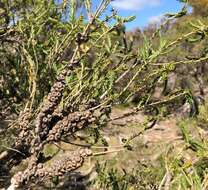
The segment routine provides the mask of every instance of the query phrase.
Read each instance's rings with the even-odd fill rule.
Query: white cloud
[[[139,10],[145,7],[156,6],[160,5],[161,1],[162,0],[116,0],[112,1],[111,5],[116,8],[118,9],[129,10]]]
[[[151,24],[156,24],[161,22],[165,17],[164,15],[156,15],[158,16],[153,16],[148,19],[148,23]]]

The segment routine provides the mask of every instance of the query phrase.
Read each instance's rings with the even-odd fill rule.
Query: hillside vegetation
[[[64,189],[143,190],[188,190],[208,190],[208,143],[207,139],[208,119],[208,19],[208,1],[182,0],[182,8],[176,13],[167,13],[160,24],[152,24],[142,30],[138,28],[132,31],[126,31],[125,24],[129,22],[134,22],[135,16],[125,18],[118,15],[116,10],[111,8],[111,0],[100,0],[97,7],[89,0],[82,1],[70,0],[57,1],[51,0],[20,0],[16,1],[2,0],[0,4],[0,144],[0,188],[9,190],[16,189]],[[191,6],[193,12],[189,12]]]

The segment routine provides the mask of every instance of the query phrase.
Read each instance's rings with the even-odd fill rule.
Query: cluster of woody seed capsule
[[[37,162],[37,158],[35,156],[31,156],[28,160],[28,165],[27,169],[23,172],[19,172],[13,176],[11,180],[11,184],[16,188],[17,188],[21,185],[25,184],[27,181],[28,180],[34,177],[34,175],[36,172],[38,168]]]
[[[48,130],[48,125],[51,121],[52,119],[52,115],[54,111],[57,107],[61,99],[62,95],[64,89],[66,84],[65,82],[65,78],[68,72],[64,71],[57,77],[57,81],[56,81],[51,89],[51,91],[48,95],[47,100],[38,116],[38,122],[36,127],[37,133],[40,137],[41,138],[45,137],[48,133],[49,129]]]
[[[28,168],[23,172],[20,172],[13,176],[11,180],[11,184],[15,187],[17,188],[26,183],[31,179],[36,179],[42,180],[47,177],[52,178],[50,177],[58,176],[62,176],[68,172],[70,172],[82,166],[83,163],[85,158],[92,155],[92,151],[89,149],[80,149],[78,150],[71,153],[72,154],[67,153],[60,158],[59,160],[55,160],[50,166],[45,166],[41,163],[37,164],[32,160],[32,164],[29,164]]]
[[[77,112],[71,113],[56,124],[50,131],[48,135],[47,142],[60,140],[61,136],[68,133],[73,133],[77,131],[94,122],[97,119],[93,116],[93,112],[89,111],[84,111],[82,112]]]
[[[54,161],[54,163],[47,169],[47,174],[49,177],[58,176],[63,176],[65,173],[70,172],[82,166],[83,163],[85,158],[92,155],[92,151],[91,150],[86,148],[87,149],[80,149],[71,153],[67,153],[64,155],[58,160],[58,159]]]
[[[19,126],[18,126],[21,130],[18,137],[15,142],[15,146],[17,147],[23,144],[26,145],[30,145],[32,138],[32,136],[30,132],[29,124],[31,113],[30,115],[30,111],[31,110],[27,109],[25,110],[23,111],[25,112],[20,113],[19,122]]]

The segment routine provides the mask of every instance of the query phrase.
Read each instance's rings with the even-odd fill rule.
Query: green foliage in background
[[[121,18],[113,8],[107,17],[103,15],[110,4],[111,0],[102,0],[95,11],[90,0],[83,1],[65,0],[57,2],[53,0],[21,0],[17,1],[1,0],[0,5],[0,87],[1,113],[8,108],[16,117],[11,124],[11,128],[15,126],[14,136],[20,132],[17,115],[21,115],[23,110],[29,109],[31,114],[30,119],[30,126],[35,134],[35,119],[58,75],[63,71],[67,71],[67,75],[65,80],[67,84],[58,107],[65,113],[82,111],[86,105],[96,101],[96,105],[89,109],[93,110],[111,108],[118,104],[128,104],[133,101],[134,111],[128,114],[133,114],[139,111],[149,111],[153,118],[157,119],[160,112],[173,113],[174,109],[186,102],[196,109],[189,115],[194,116],[199,113],[197,117],[190,122],[197,125],[197,135],[193,134],[189,125],[190,120],[179,123],[183,143],[181,153],[177,156],[171,151],[165,153],[158,179],[156,173],[157,167],[151,165],[145,166],[137,163],[135,171],[131,174],[106,166],[97,165],[98,178],[94,183],[98,188],[120,190],[129,189],[161,189],[164,185],[171,189],[207,189],[207,143],[206,139],[201,138],[199,128],[207,128],[207,106],[198,108],[198,102],[196,106],[196,95],[204,96],[206,92],[205,88],[208,81],[206,73],[208,69],[206,64],[208,59],[207,42],[208,33],[207,18],[203,18],[205,11],[199,8],[193,0],[189,2],[194,8],[193,14],[188,14],[186,1],[183,8],[177,13],[169,13],[165,15],[163,23],[159,26],[149,26],[142,31],[126,32],[125,23],[134,21],[135,17]],[[100,118],[94,126],[90,126],[83,132],[87,135],[86,141],[91,146],[101,142],[106,145],[100,132],[102,124],[110,120],[108,114],[106,118]],[[190,163],[183,157],[188,149],[197,158]],[[171,74],[176,75],[175,85],[170,86]],[[151,113],[156,110],[157,114]],[[6,141],[6,145],[11,144]],[[126,143],[126,148],[130,144]]]

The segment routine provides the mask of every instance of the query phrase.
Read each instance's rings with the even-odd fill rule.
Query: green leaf
[[[130,16],[126,18],[125,17],[124,22],[131,22],[135,20],[136,18],[136,16]]]
[[[70,21],[73,23],[75,19],[76,6],[76,2],[75,1],[77,0],[71,0],[70,3]]]
[[[192,37],[187,39],[188,42],[193,43],[198,42],[204,39],[205,38],[205,34],[201,32],[199,32],[194,36]]]
[[[91,0],[85,0],[85,6],[88,13],[88,15],[91,11]]]

